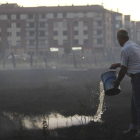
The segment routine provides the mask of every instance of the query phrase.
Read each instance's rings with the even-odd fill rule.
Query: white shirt
[[[140,73],[140,46],[136,44],[129,40],[124,44],[124,45],[121,50],[121,65],[125,66],[126,68],[127,66],[127,73],[128,75],[133,74]]]

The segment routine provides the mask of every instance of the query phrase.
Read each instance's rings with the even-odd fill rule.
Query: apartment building
[[[13,52],[16,54],[28,53],[31,54],[38,54],[42,55],[49,52],[51,50],[59,50],[59,53],[63,54],[65,52],[70,52],[74,48],[81,48],[82,52],[90,53],[96,49],[101,49],[105,48],[112,47],[111,43],[112,43],[111,39],[112,33],[112,22],[111,24],[112,13],[111,11],[104,9],[104,7],[100,5],[74,6],[68,6],[44,7],[46,6],[40,7],[21,7],[16,4],[2,4],[0,7],[0,46],[6,54]]]
[[[137,42],[137,38],[136,35],[137,37],[136,28],[136,21],[131,21],[131,33],[130,40],[134,42]]]
[[[7,54],[10,54],[11,51],[15,54],[23,54],[23,53],[44,55],[52,51],[56,51],[60,54],[69,53],[73,50],[80,49],[80,52],[87,54],[91,53],[98,50],[109,49],[113,47],[117,47],[119,46],[118,42],[116,38],[116,31],[120,28],[125,28],[129,33],[131,40],[135,42],[139,41],[139,32],[138,23],[134,21],[131,21],[131,15],[124,15],[121,13],[112,11],[105,9],[102,5],[68,6],[62,6],[48,7],[44,6],[40,7],[21,7],[16,4],[1,4],[0,7],[0,49]]]
[[[113,30],[112,28],[113,32],[113,36],[112,34],[113,41],[112,39],[113,43],[112,42],[113,47],[119,47],[118,41],[116,37],[116,32],[119,30],[117,29],[124,28],[124,15],[121,13],[116,12],[112,12],[112,26]]]
[[[140,46],[140,21],[139,21],[137,22],[136,23],[136,41]]]
[[[130,39],[131,37],[131,15],[125,15],[124,18],[124,28],[128,31]]]

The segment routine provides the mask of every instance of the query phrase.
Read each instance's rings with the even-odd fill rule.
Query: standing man
[[[121,52],[121,63],[116,63],[111,65],[110,69],[115,69],[119,67],[120,67],[120,70],[118,75],[117,80],[111,82],[114,83],[114,88],[119,88],[117,87],[121,84],[120,83],[126,74],[131,77],[132,91],[131,108],[131,115],[132,121],[130,125],[129,130],[126,132],[131,132],[138,131],[136,136],[139,137],[140,137],[140,46],[130,41],[129,38],[128,32],[124,29],[119,29],[117,32],[117,39],[121,47],[122,47]]]

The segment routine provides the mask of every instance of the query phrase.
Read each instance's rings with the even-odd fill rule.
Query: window
[[[102,44],[102,39],[97,39],[97,44]]]
[[[63,18],[66,18],[67,17],[67,13],[63,13]]]
[[[20,23],[16,23],[16,27],[19,28],[21,27]]]
[[[57,18],[58,17],[57,13],[54,13],[54,18]]]
[[[27,54],[30,55],[34,55],[36,53],[33,51],[28,51]]]
[[[46,45],[45,42],[45,40],[40,40],[39,43],[39,45]]]
[[[63,22],[63,27],[67,27],[67,22]]]
[[[83,32],[84,35],[87,35],[88,33],[87,29],[86,31],[85,29]]]
[[[8,40],[10,41],[7,41],[7,45],[10,46],[12,45],[12,41]]]
[[[63,44],[66,45],[67,45],[67,40],[63,40]]]
[[[102,21],[97,21],[98,26],[102,26]]]
[[[44,55],[44,52],[43,51],[39,51],[40,56],[41,55]]]
[[[53,27],[58,27],[58,22],[54,22],[53,25]]]
[[[58,40],[54,40],[53,43],[54,45],[58,45]]]
[[[20,19],[20,14],[16,14],[16,19]]]
[[[78,13],[76,13],[78,12],[74,13],[74,17],[78,17]]]
[[[78,35],[78,31],[74,31],[74,35]]]
[[[102,30],[97,30],[97,35],[102,35]]]
[[[7,28],[11,28],[11,23],[7,23]]]
[[[35,34],[35,32],[34,31],[30,31],[29,34],[30,36],[34,36]]]
[[[101,12],[97,12],[96,14],[99,18],[100,16],[101,18],[102,14]]]
[[[12,36],[12,33],[11,32],[7,32],[7,36]]]
[[[18,47],[19,46],[21,45],[21,41],[17,41],[16,43]]]
[[[74,43],[75,45],[80,43],[79,42],[78,40],[74,40]]]
[[[67,35],[67,31],[63,31],[63,35]]]
[[[46,14],[41,14],[41,18],[44,18],[42,19],[46,18]]]
[[[74,24],[74,26],[78,26],[78,21],[75,21]]]
[[[88,39],[85,39],[84,42],[84,44],[88,44]]]
[[[28,14],[28,19],[33,19],[33,14]]]
[[[29,23],[29,27],[32,28],[34,27],[34,23]]]
[[[35,45],[35,41],[34,40],[30,40],[29,43],[29,45]]]
[[[87,12],[83,12],[83,17],[87,17]]]
[[[120,28],[120,25],[118,24],[116,24],[116,28]]]
[[[58,36],[58,31],[55,31],[53,32],[54,36]]]
[[[17,32],[17,34],[16,32],[17,36],[21,36],[21,32]]]
[[[88,22],[87,21],[83,21],[83,25],[86,26],[88,25]]]
[[[40,31],[40,36],[45,36],[45,31]]]
[[[7,17],[9,19],[11,19],[11,14],[8,14]]]
[[[40,27],[45,27],[45,23],[40,23]]]

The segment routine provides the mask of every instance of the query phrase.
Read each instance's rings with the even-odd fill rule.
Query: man
[[[139,137],[140,137],[140,46],[130,41],[129,38],[128,32],[124,29],[119,29],[117,32],[117,39],[119,43],[122,48],[121,51],[121,63],[116,63],[111,65],[110,69],[115,69],[119,67],[120,67],[120,70],[118,75],[117,80],[111,82],[114,83],[114,88],[119,88],[117,87],[121,84],[120,83],[126,74],[131,77],[132,91],[131,108],[131,115],[132,121],[130,125],[129,130],[126,132],[131,132],[138,131],[136,136]]]

